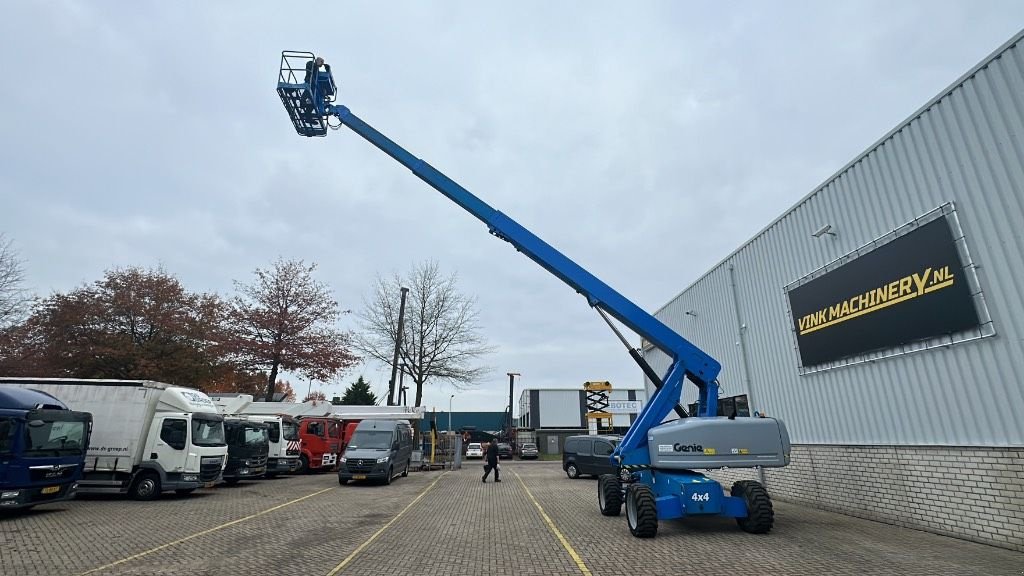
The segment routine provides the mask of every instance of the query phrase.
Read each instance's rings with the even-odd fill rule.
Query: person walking
[[[498,463],[498,454],[497,441],[492,439],[487,449],[485,457],[487,462],[484,467],[485,471],[482,480],[485,484],[492,469],[494,470],[494,481],[500,483]]]

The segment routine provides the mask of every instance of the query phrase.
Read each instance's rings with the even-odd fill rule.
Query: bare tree
[[[405,315],[405,324],[400,352],[400,370],[411,377],[416,386],[415,406],[421,406],[424,383],[434,379],[451,384],[457,389],[464,389],[475,384],[489,372],[489,368],[475,364],[479,359],[494,350],[481,335],[475,298],[466,297],[457,291],[455,274],[443,278],[437,262],[429,261],[413,267],[406,278],[395,275],[388,281],[378,276],[373,293],[360,316],[363,332],[356,336],[354,343],[357,349],[385,364],[391,364],[397,336],[401,286],[409,287]]]
[[[0,233],[0,328],[16,323],[25,313],[30,300],[28,291],[24,287],[24,275],[23,262],[19,257],[12,245],[12,241]]]
[[[278,259],[270,270],[255,269],[255,281],[248,285],[235,281],[236,288],[240,293],[232,301],[228,319],[232,338],[231,347],[241,365],[249,370],[268,370],[266,398],[272,398],[279,370],[295,371],[307,377],[325,380],[339,374],[358,360],[349,350],[349,335],[336,329],[334,325],[342,313],[326,285],[312,278],[316,264],[306,265],[303,261]]]

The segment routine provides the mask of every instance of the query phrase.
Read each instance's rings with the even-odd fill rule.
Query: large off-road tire
[[[140,501],[150,501],[159,497],[161,493],[161,483],[159,475],[155,472],[151,471],[146,471],[138,474],[132,483],[128,493],[132,499]]]
[[[628,487],[626,495],[626,503],[627,521],[630,531],[634,537],[643,538],[652,538],[656,536],[658,527],[657,509],[653,493],[646,484],[635,483]]]
[[[609,516],[619,516],[621,512],[622,502],[621,482],[618,476],[613,474],[604,474],[599,477],[598,490],[599,507],[602,515]]]
[[[739,481],[733,484],[731,491],[732,496],[741,498],[745,501],[748,517],[736,519],[740,528],[748,533],[759,534],[768,533],[772,528],[774,520],[774,514],[771,500],[766,490],[758,481]]]
[[[565,471],[567,475],[570,479],[579,479],[579,469],[575,463],[569,463],[566,467]]]

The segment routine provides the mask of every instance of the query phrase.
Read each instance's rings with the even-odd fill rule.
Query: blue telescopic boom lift
[[[328,130],[346,126],[414,173],[419,178],[483,222],[490,233],[506,242],[580,293],[608,324],[646,375],[657,388],[610,457],[621,473],[601,476],[598,491],[599,508],[604,515],[619,515],[625,502],[629,527],[635,537],[655,537],[658,520],[697,515],[734,516],[742,529],[765,534],[773,524],[772,504],[764,487],[754,481],[736,482],[728,496],[717,482],[692,469],[783,466],[789,463],[789,437],[781,421],[771,418],[717,417],[720,363],[506,215],[492,207],[418,157],[398,145],[351,112],[348,107],[336,104],[337,88],[332,73],[313,53],[286,51],[282,55],[277,91],[297,133],[306,137],[325,136]],[[608,318],[614,318],[668,355],[672,361],[667,371],[660,377]],[[698,416],[690,419],[678,403],[684,378],[698,388]],[[674,410],[680,418],[662,425],[662,421]]]

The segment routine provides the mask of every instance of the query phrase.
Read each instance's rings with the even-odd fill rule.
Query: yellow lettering
[[[902,296],[910,292],[912,285],[912,280],[910,275],[899,280],[899,295]]]
[[[858,297],[858,303],[860,309],[865,309],[870,307],[870,302],[869,295],[870,297],[870,292]]]
[[[832,319],[838,318],[840,314],[841,304],[837,304],[829,307],[829,318]]]
[[[841,306],[840,313],[841,316],[845,316],[849,314],[851,312],[850,309],[850,304],[848,300],[847,301],[843,301]]]
[[[824,324],[826,321],[826,313],[824,309],[821,309],[817,314],[817,318],[816,323],[819,324]]]
[[[883,303],[888,300],[888,294],[885,287],[875,289],[874,294],[874,301],[872,305]]]
[[[948,266],[946,266],[942,269],[944,270],[945,279],[949,280],[953,278],[953,274],[950,271]]]
[[[916,288],[916,292],[920,295],[924,293],[924,289],[928,279],[931,268],[927,268],[922,274],[913,274],[913,281]]]
[[[806,327],[806,323],[808,316],[804,316],[804,317],[798,319],[798,329],[802,332]]]
[[[887,286],[888,290],[888,299],[891,300],[898,298],[899,294],[898,295],[899,283],[894,281]]]

